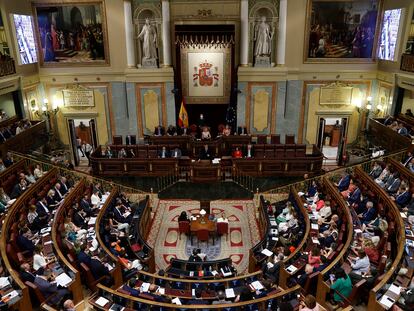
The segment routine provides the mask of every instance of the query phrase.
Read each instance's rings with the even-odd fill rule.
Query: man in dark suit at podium
[[[208,145],[209,144],[204,144],[203,148],[200,149],[199,158],[201,160],[211,160],[213,157],[212,153]]]

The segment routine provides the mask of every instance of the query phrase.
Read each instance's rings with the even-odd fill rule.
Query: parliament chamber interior
[[[0,310],[80,311],[85,310],[126,311],[130,310],[315,311],[341,310],[348,311],[414,311],[414,0],[0,0]]]

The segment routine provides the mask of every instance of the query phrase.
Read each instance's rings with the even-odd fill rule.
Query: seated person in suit
[[[242,158],[243,156],[243,154],[241,150],[237,147],[236,148],[233,152],[232,156],[234,157],[232,158]]]
[[[248,286],[244,284],[240,290],[240,294],[236,296],[234,302],[238,302],[249,301],[253,299],[253,295]]]
[[[129,158],[135,158],[136,156],[133,149],[131,148],[132,149],[128,149],[127,156]]]
[[[30,252],[28,253],[32,255],[35,249],[35,245],[32,241],[34,238],[30,231],[27,227],[22,227],[24,228],[21,228],[17,237],[16,242],[18,246],[22,252],[26,251]]]
[[[88,217],[90,217],[96,215],[99,210],[97,206],[93,206],[90,202],[89,204],[88,195],[89,194],[85,194],[83,198],[80,203],[80,205],[81,207]]]
[[[210,302],[202,299],[202,290],[200,288],[196,288],[195,291],[195,300],[194,298],[190,300],[187,301],[186,304],[191,305],[199,305],[210,304]]]
[[[123,284],[122,289],[130,293],[130,295],[135,296],[133,297],[138,297],[140,295],[140,291],[136,289],[135,288],[137,281],[138,280],[134,277],[133,277],[128,281],[128,285],[124,285]]]
[[[25,179],[20,179],[19,181],[14,187],[10,195],[11,199],[15,199],[19,197],[27,188],[27,183]]]
[[[177,130],[176,130],[175,126],[171,125],[169,125],[167,131],[167,135],[170,136],[176,136],[177,134]]]
[[[65,288],[59,288],[55,280],[55,277],[51,271],[41,271],[35,278],[34,283],[45,297],[46,299],[53,295],[53,297],[49,300],[53,304],[58,304],[62,300],[64,296],[67,296],[71,293]]]
[[[24,263],[20,265],[20,271],[19,276],[20,274],[20,279],[24,282],[28,281],[32,283],[34,282],[35,278],[35,276],[31,271],[29,263]]]
[[[119,223],[130,223],[131,220],[133,215],[132,216],[131,210],[130,208],[122,204],[122,201],[119,199],[118,198],[114,209],[114,219]]]
[[[177,134],[184,136],[185,136],[189,135],[189,131],[187,127],[178,127],[177,130]]]
[[[60,202],[64,197],[64,193],[62,193],[61,189],[61,185],[58,181],[58,183],[56,183],[54,189],[55,193],[54,198],[55,202]]]
[[[203,140],[210,140],[211,138],[211,136],[209,128],[207,126],[203,126],[205,127],[202,127],[201,138]]]
[[[214,157],[213,156],[208,145],[209,144],[204,144],[203,148],[200,149],[199,159],[202,160],[210,160]]]
[[[160,151],[159,150],[158,157],[161,158],[169,158],[170,155],[165,146],[164,145]]]
[[[254,156],[254,150],[253,145],[249,143],[246,148],[245,154],[244,152],[246,158],[253,158]]]
[[[247,128],[244,126],[239,126],[237,131],[238,135],[245,135],[249,134],[247,132]]]
[[[80,244],[79,250],[77,254],[77,260],[80,262],[78,263],[83,263],[89,267],[92,258],[91,257],[87,252],[87,244],[85,243],[81,243],[83,244]]]
[[[179,223],[181,221],[189,221],[189,219],[187,215],[186,211],[182,211],[179,217],[178,218]]]
[[[101,279],[100,283],[104,284],[106,286],[111,286],[113,282],[108,269],[104,264],[100,258],[100,256],[93,256],[89,264],[89,267],[93,276],[95,280]]]
[[[72,206],[75,211],[72,217],[72,220],[75,225],[80,228],[87,229],[89,219],[87,216],[85,211],[81,208],[80,207],[78,203],[76,203]]]
[[[225,294],[222,290],[217,293],[217,300],[215,300],[211,303],[214,305],[219,304],[228,304],[232,302],[230,301],[225,300],[226,298]]]
[[[112,158],[116,157],[116,155],[114,151],[113,152],[109,145],[107,145],[106,148],[106,157],[108,158]]]
[[[171,153],[171,157],[174,158],[181,158],[182,154],[181,150],[179,148],[175,148]]]
[[[201,262],[202,260],[200,256],[198,256],[198,251],[197,249],[193,249],[192,253],[189,258],[188,261],[189,262]]]
[[[61,187],[60,186],[60,191],[62,195],[65,195],[69,190],[70,186],[68,182],[67,181],[66,177],[63,177],[63,175],[60,179],[59,183]]]
[[[135,145],[136,143],[136,137],[133,135],[127,135],[126,138],[126,145]]]
[[[165,130],[163,126],[159,125],[155,128],[154,135],[155,136],[163,136],[165,134]]]
[[[36,212],[38,215],[40,221],[43,222],[47,222],[49,219],[50,214],[50,210],[47,203],[46,197],[42,197],[36,204]]]
[[[124,148],[120,148],[122,149],[118,152],[118,158],[127,158],[127,154]]]

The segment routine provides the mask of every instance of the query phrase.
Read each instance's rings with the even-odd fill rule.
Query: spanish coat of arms
[[[218,71],[218,67],[213,65],[206,60],[198,66],[194,66],[193,83],[193,87],[204,86],[209,87],[213,85],[213,87],[218,87],[219,77]]]

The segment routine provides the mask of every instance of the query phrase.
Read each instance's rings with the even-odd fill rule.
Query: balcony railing
[[[6,55],[4,55],[0,53],[0,77],[1,77],[14,74],[16,73],[15,65],[15,61],[10,56]]]
[[[403,71],[412,72],[414,72],[414,54],[403,54],[402,57],[401,64],[401,68],[399,68]]]

